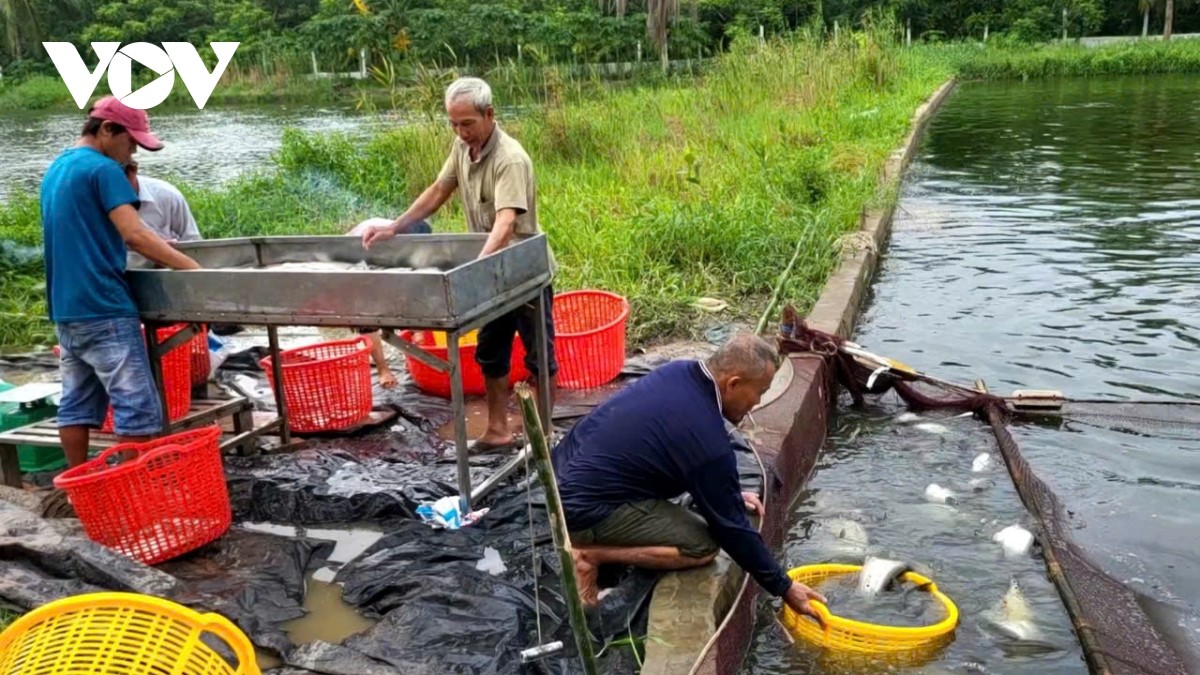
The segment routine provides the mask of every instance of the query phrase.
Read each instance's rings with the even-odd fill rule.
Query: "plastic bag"
[[[207,341],[210,359],[210,365],[209,380],[215,378],[217,371],[232,352],[225,340],[209,331],[207,337]]]

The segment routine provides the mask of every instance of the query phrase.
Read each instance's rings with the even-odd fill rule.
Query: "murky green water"
[[[870,348],[947,378],[970,382],[981,376],[997,394],[1020,388],[1056,388],[1075,398],[1196,400],[1200,388],[1200,80],[1164,77],[969,85],[959,89],[935,119],[905,183],[890,246],[856,339]],[[963,611],[956,641],[923,672],[1074,673],[1086,671],[1067,618],[1040,560],[1030,556],[1004,557],[990,537],[1012,522],[1031,525],[1003,468],[972,473],[973,457],[996,449],[987,429],[972,419],[937,420],[946,433],[932,433],[896,420],[903,408],[891,397],[861,411],[839,413],[822,461],[794,510],[785,555],[789,565],[862,555],[855,537],[837,537],[852,519],[868,532],[870,552],[911,561],[926,568]],[[1058,427],[1018,425],[1013,432],[1033,466],[1074,514],[1075,537],[1098,565],[1145,596],[1161,629],[1185,652],[1200,642],[1200,440],[1149,425],[1136,435],[1080,424]],[[829,671],[811,651],[787,645],[764,612],[746,670],[757,675]],[[1010,578],[1019,581],[1043,643],[1056,649],[1029,649],[991,630],[990,611],[1005,594]],[[927,503],[922,492],[931,481],[961,493],[955,507]],[[985,476],[991,481],[978,493],[970,489],[969,480]]]
[[[230,180],[247,170],[266,167],[272,154],[279,148],[284,129],[356,133],[405,123],[399,117],[359,115],[351,109],[295,106],[223,107],[214,105],[202,110],[151,112],[151,126],[167,146],[158,153],[138,152],[137,158],[147,176],[170,176],[192,185],[214,186]],[[36,193],[43,172],[59,151],[77,142],[84,118],[83,112],[57,112],[49,114],[0,114],[0,202],[20,190]]]

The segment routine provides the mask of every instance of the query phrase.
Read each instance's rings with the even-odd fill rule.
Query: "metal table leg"
[[[16,488],[22,488],[22,475],[20,469],[19,457],[17,445],[5,443],[0,445],[0,474],[2,474],[0,481],[5,485]]]
[[[539,415],[545,435],[550,438],[553,433],[552,420],[550,381],[548,353],[547,328],[547,320],[548,316],[544,289],[539,289],[533,304],[535,316],[535,340],[538,352],[537,360],[538,364],[538,401]]]
[[[150,369],[153,382],[159,397],[163,424],[159,434],[165,434],[170,428],[169,408],[166,396],[163,373],[162,360],[164,356],[158,342],[158,332],[160,324],[153,322],[144,322],[145,337],[148,351]]]
[[[454,430],[456,449],[456,459],[462,514],[470,513],[471,508],[471,481],[467,439],[465,399],[462,381],[461,356],[459,345],[460,332],[456,331],[447,334],[448,354],[450,369],[451,396],[454,419]]]
[[[286,446],[290,441],[290,428],[284,390],[282,366],[280,356],[278,333],[278,328],[271,324],[267,329],[269,341],[269,347],[272,366],[273,377],[275,384],[275,397],[277,414],[281,421],[280,435],[282,444]]]

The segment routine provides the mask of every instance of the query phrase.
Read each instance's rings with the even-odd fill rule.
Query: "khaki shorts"
[[[569,536],[573,544],[583,546],[641,547],[656,546],[676,547],[683,555],[694,558],[708,557],[718,551],[718,546],[710,534],[706,523],[700,516],[674,503],[663,500],[647,500],[622,505],[599,524],[586,530],[570,532]]]

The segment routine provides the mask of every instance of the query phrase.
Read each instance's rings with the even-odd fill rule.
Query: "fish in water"
[[[1029,531],[1019,525],[1015,524],[1003,529],[993,536],[993,541],[1000,543],[1007,557],[1014,557],[1027,555],[1031,549],[1035,536]]]
[[[939,435],[943,435],[948,432],[948,428],[940,424],[928,422],[925,422],[914,425],[914,428],[927,433]]]
[[[992,464],[992,456],[988,453],[981,453],[975,457],[972,463],[972,472],[977,473],[983,472],[991,468]]]
[[[1035,621],[1033,612],[1017,581],[1013,579],[1010,583],[1008,590],[987,618],[990,624],[1003,635],[1013,640],[1024,641],[1039,641],[1042,637],[1042,633]]]
[[[968,481],[968,486],[975,492],[981,492],[993,486],[994,482],[991,478],[981,477],[973,478]]]
[[[917,414],[910,412],[904,412],[897,416],[896,421],[900,423],[911,423],[920,420],[920,418]]]
[[[948,504],[952,505],[957,503],[957,498],[954,492],[935,483],[931,483],[926,488],[924,494],[927,501],[939,504]]]
[[[834,541],[826,543],[822,541],[828,548],[829,554],[838,555],[861,556],[869,545],[869,537],[865,528],[859,522],[846,518],[834,518],[819,522],[820,529],[824,531]]]
[[[870,596],[876,595],[881,591],[890,586],[897,577],[909,570],[909,566],[904,562],[868,556],[865,560],[859,575],[858,592],[863,595]]]

